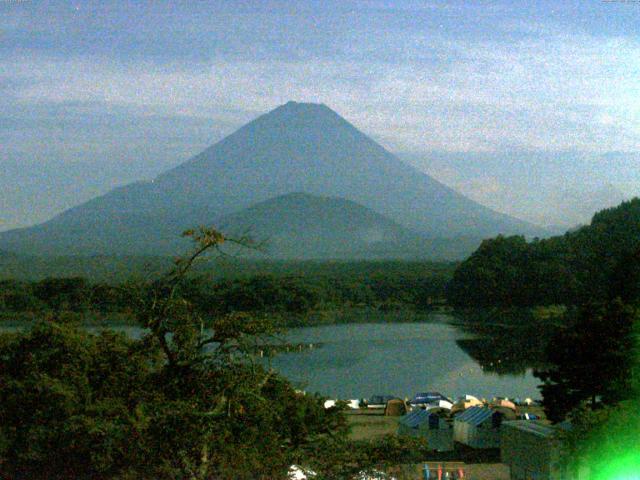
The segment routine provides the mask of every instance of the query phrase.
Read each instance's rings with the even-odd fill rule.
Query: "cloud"
[[[401,149],[487,150],[508,148],[604,150],[637,150],[640,146],[640,94],[636,85],[640,70],[640,46],[636,40],[557,35],[552,38],[525,40],[507,45],[490,42],[461,43],[442,38],[414,39],[414,48],[431,48],[440,60],[401,63],[334,60],[282,61],[218,61],[190,63],[115,62],[107,58],[79,57],[68,60],[25,57],[1,64],[2,82],[9,85],[18,102],[99,102],[106,106],[131,106],[147,112],[224,119],[239,124],[290,99],[327,103],[368,132]]]

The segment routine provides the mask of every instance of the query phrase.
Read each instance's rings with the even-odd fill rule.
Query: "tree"
[[[586,402],[592,410],[602,404],[611,404],[627,398],[631,392],[629,384],[632,377],[631,373],[635,359],[632,354],[634,345],[632,332],[634,324],[638,316],[636,310],[617,299],[605,304],[588,305],[580,308],[574,313],[575,317],[570,326],[559,331],[554,340],[550,342],[546,355],[551,367],[534,373],[545,382],[541,387],[545,409],[549,418],[553,421],[563,420],[571,410],[581,403]]]
[[[633,347],[628,354],[631,364],[628,386],[628,394],[618,399],[619,400],[596,410],[583,406],[574,409],[570,415],[572,428],[564,433],[565,455],[565,464],[573,474],[586,466],[589,470],[589,477],[598,480],[604,480],[612,478],[633,478],[640,469],[640,457],[637,452],[640,441],[640,381],[640,322],[635,322],[632,333]]]
[[[239,313],[205,318],[181,292],[194,264],[211,252],[220,253],[223,243],[248,244],[247,239],[231,240],[215,230],[202,228],[184,233],[194,241],[194,251],[176,260],[173,268],[159,279],[135,286],[130,293],[136,318],[150,332],[138,341],[110,332],[91,335],[61,315],[40,322],[28,332],[0,336],[0,468],[6,478],[85,478],[224,479],[285,478],[288,467],[316,441],[343,435],[346,429],[340,409],[324,410],[321,398],[296,392],[288,381],[254,360],[252,353],[263,337],[278,333],[271,323],[263,318]]]

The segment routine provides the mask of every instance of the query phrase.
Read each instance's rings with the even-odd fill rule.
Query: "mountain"
[[[491,210],[470,200],[401,161],[324,105],[289,102],[254,120],[190,160],[148,182],[128,185],[73,208],[38,226],[0,233],[0,248],[42,254],[155,254],[175,248],[177,233],[193,225],[206,224],[264,201],[293,192],[342,198],[362,205],[413,231],[430,238],[483,237],[499,233],[539,234],[539,230],[529,224]]]
[[[273,258],[302,259],[339,258],[362,259],[399,258],[462,259],[474,250],[480,243],[480,239],[469,238],[450,240],[438,240],[428,239],[363,206],[351,201],[333,197],[320,197],[302,193],[291,193],[262,202],[236,213],[224,217],[215,223],[224,231],[237,236],[248,233],[254,238],[265,240],[263,247],[264,253]]]
[[[598,187],[595,187],[591,190],[561,192],[561,199],[558,203],[557,211],[572,220],[572,225],[588,224],[593,216],[595,212],[616,206],[628,199],[626,195],[618,188],[610,184],[606,184]]]

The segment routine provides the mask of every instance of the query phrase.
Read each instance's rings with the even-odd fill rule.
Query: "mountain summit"
[[[530,233],[535,230],[531,225],[483,207],[401,161],[325,105],[289,102],[257,118],[183,164],[157,177],[154,181],[128,185],[73,208],[41,225],[0,234],[0,248],[33,253],[82,254],[107,253],[159,253],[173,245],[172,241],[182,229],[201,224],[213,224],[216,220],[261,202],[293,192],[329,197],[336,197],[355,202],[424,237],[438,238],[459,236],[484,237],[501,233]]]

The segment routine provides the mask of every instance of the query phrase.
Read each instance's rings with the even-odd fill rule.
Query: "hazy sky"
[[[599,0],[514,2],[347,1],[289,2],[252,1],[190,2],[49,2],[9,0],[0,3],[0,229],[30,224],[119,184],[152,176],[187,159],[253,117],[289,100],[324,102],[389,149],[404,152],[466,152],[471,155],[495,152],[575,152],[594,157],[609,152],[640,152],[640,2]]]

